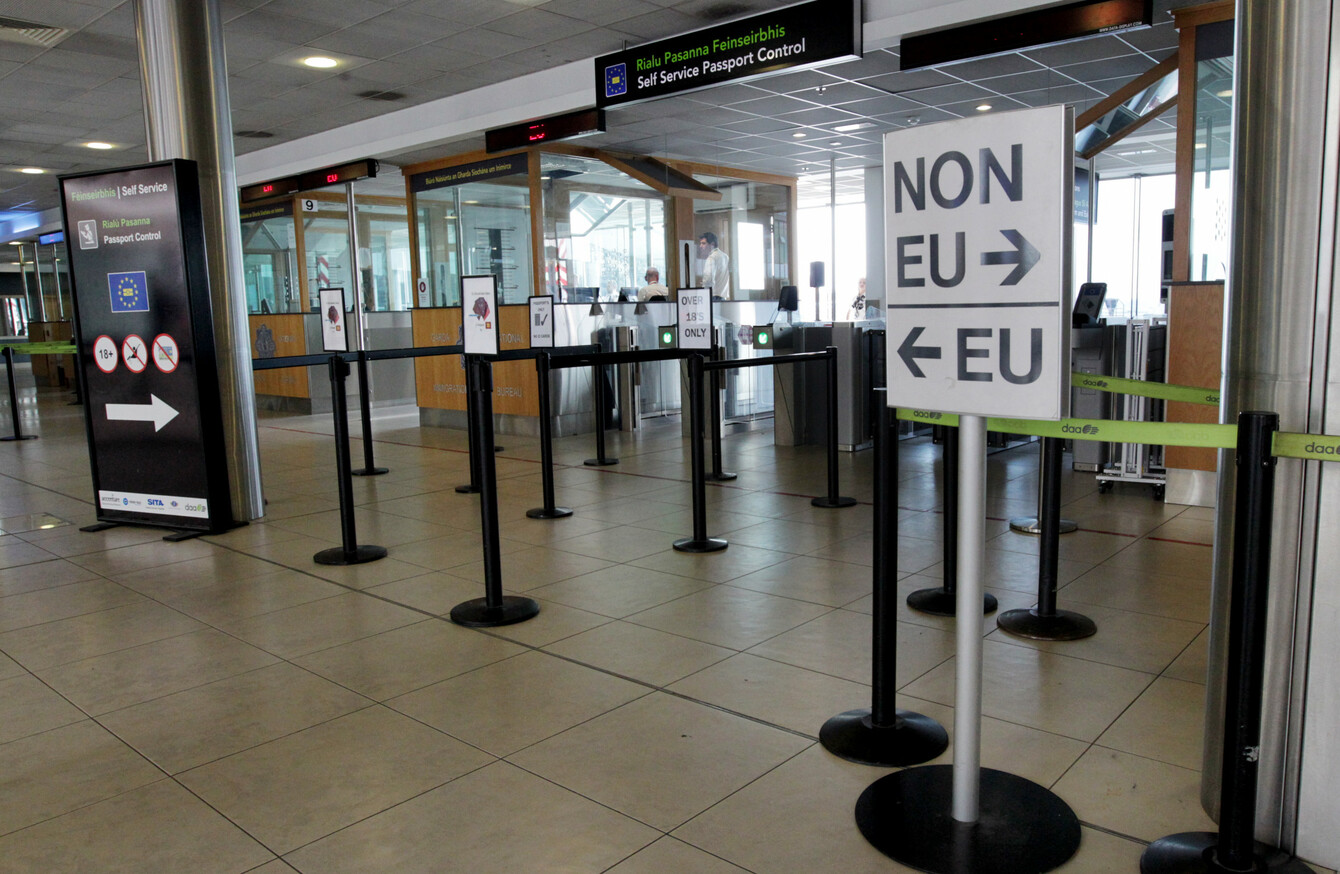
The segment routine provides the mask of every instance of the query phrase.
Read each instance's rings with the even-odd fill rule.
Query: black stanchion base
[[[676,551],[701,554],[725,550],[728,546],[728,541],[720,538],[707,538],[703,540],[697,540],[692,537],[674,541],[672,545]]]
[[[1041,616],[1035,608],[1008,610],[996,618],[1000,628],[1010,634],[1036,640],[1061,641],[1082,639],[1094,635],[1097,630],[1096,624],[1086,616],[1069,611],[1059,610],[1052,616]]]
[[[166,542],[180,542],[211,534],[223,532],[213,532],[206,530],[179,530],[160,538]]]
[[[1187,832],[1164,837],[1150,844],[1142,855],[1140,865],[1141,874],[1200,874],[1244,874],[1241,870],[1227,868],[1218,863],[1215,853],[1219,840],[1218,833],[1198,832]],[[1260,842],[1254,842],[1252,872],[1281,872],[1285,874],[1314,874],[1311,867],[1279,849]]]
[[[842,496],[834,499],[825,496],[813,498],[811,502],[812,506],[819,508],[842,508],[854,506],[858,503],[856,499],[850,497]]]
[[[565,507],[560,507],[548,508],[542,507],[533,509],[526,511],[526,517],[534,519],[555,519],[564,518],[573,515],[573,510]]]
[[[375,476],[385,474],[389,472],[388,468],[376,467],[357,469],[350,472],[354,476]]]
[[[0,437],[0,441],[7,442],[39,439],[37,435],[11,435]]]
[[[739,476],[733,472],[721,472],[719,473],[709,473],[708,476],[715,481],[733,481]]]
[[[119,527],[120,523],[104,521],[81,527],[78,531],[89,533],[94,533]]]
[[[878,779],[861,794],[856,806],[856,822],[864,837],[877,849],[903,865],[938,874],[1017,874],[1049,871],[1067,862],[1077,850],[1082,836],[1079,821],[1069,806],[1044,787],[1018,776],[990,769],[980,769],[979,820],[964,824],[952,818],[952,765],[936,765],[906,769]]]
[[[955,593],[941,587],[918,590],[907,596],[907,603],[910,608],[927,614],[952,617],[956,615],[957,601]],[[995,596],[989,593],[983,593],[984,615],[995,612],[998,608],[998,602]]]
[[[819,739],[825,749],[839,757],[854,763],[881,766],[906,766],[924,763],[940,755],[948,747],[948,736],[944,726],[931,718],[915,712],[899,709],[895,713],[895,724],[888,726],[874,726],[870,708],[844,712],[831,718],[820,728]]]
[[[356,546],[352,552],[347,552],[341,547],[330,548],[316,553],[313,558],[316,563],[324,565],[348,565],[366,563],[386,557],[389,553],[385,547],[371,545]]]
[[[455,487],[454,492],[462,494],[477,494],[481,491],[478,486],[471,484],[467,484]]]
[[[594,458],[592,459],[586,459],[583,463],[588,466],[609,466],[619,464],[619,459],[615,458]]]
[[[487,603],[487,598],[473,599],[462,603],[453,608],[450,613],[450,619],[457,624],[469,627],[496,627],[518,623],[532,618],[540,612],[539,604],[532,599],[519,596],[503,596],[501,605],[490,607]]]
[[[1034,535],[1040,535],[1042,530],[1037,517],[1017,517],[1008,521],[1011,529],[1018,533],[1024,533]],[[1072,533],[1078,529],[1078,525],[1074,520],[1063,519],[1059,521],[1059,534]]]

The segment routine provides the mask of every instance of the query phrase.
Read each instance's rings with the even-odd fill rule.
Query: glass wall
[[[307,311],[308,306],[294,280],[297,265],[296,234],[291,202],[265,207],[243,208],[242,213],[242,236],[245,290],[249,313],[291,313]]]
[[[1095,244],[1091,264],[1093,281],[1107,283],[1105,316],[1110,319],[1143,318],[1167,314],[1161,301],[1163,256],[1162,233],[1164,211],[1173,209],[1175,194],[1175,177],[1171,174],[1154,176],[1135,176],[1117,179],[1100,179],[1097,190],[1094,231]],[[1085,232],[1076,225],[1077,236]]]
[[[727,177],[695,174],[698,181],[722,193],[721,201],[697,200],[693,202],[694,228],[680,228],[682,238],[696,240],[708,231],[716,235],[719,249],[729,258],[730,294],[721,296],[737,300],[776,299],[783,285],[792,284],[789,268],[789,241],[790,189],[786,186]],[[705,265],[702,251],[697,251],[693,271],[699,284],[708,284],[701,279]]]
[[[1232,183],[1230,161],[1234,59],[1229,56],[1199,61],[1197,67],[1195,166],[1192,189],[1189,279],[1193,281],[1223,280],[1227,278],[1230,240],[1229,233],[1232,205]]]

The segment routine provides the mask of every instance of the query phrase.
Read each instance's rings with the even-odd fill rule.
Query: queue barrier
[[[13,358],[15,354],[23,355],[46,354],[77,354],[77,348],[68,342],[53,341],[47,342],[16,344],[5,344],[2,353],[5,360],[10,404],[12,431],[11,435],[0,437],[0,441],[8,442],[38,439],[36,435],[25,435],[22,430],[18,404]]]
[[[1168,401],[1175,401],[1201,405],[1218,406],[1221,400],[1219,390],[1141,380],[1098,375],[1078,372],[1071,372],[1071,388],[1091,389]]]

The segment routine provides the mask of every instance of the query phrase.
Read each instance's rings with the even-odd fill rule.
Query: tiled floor
[[[726,463],[740,479],[708,490],[709,532],[729,538],[727,551],[698,557],[672,551],[671,542],[692,532],[686,453],[676,420],[653,422],[635,439],[609,435],[618,467],[589,469],[590,437],[558,441],[558,499],[577,513],[557,522],[525,518],[541,501],[536,441],[508,436],[498,460],[504,588],[541,602],[534,621],[489,631],[460,628],[443,617],[456,603],[483,595],[477,498],[453,492],[467,477],[463,434],[419,427],[411,409],[379,414],[376,453],[389,476],[354,479],[360,540],[390,547],[389,559],[350,568],[315,565],[311,555],[340,541],[328,417],[265,417],[260,433],[268,517],[224,535],[171,544],[149,529],[76,530],[94,520],[81,414],[60,391],[21,392],[25,426],[42,439],[0,445],[0,864],[3,872],[287,872],[719,874],[906,871],[863,840],[852,818],[857,795],[884,772],[834,758],[815,741],[825,718],[870,703],[871,519],[870,452],[842,459],[843,491],[863,502],[851,510],[815,510],[803,496],[824,490],[819,450],[773,447],[767,428],[727,438]],[[982,763],[1044,783],[1071,805],[1084,824],[1082,848],[1063,872],[1136,872],[1143,843],[1169,833],[1213,827],[1198,802],[1212,526],[1209,511],[1158,504],[1140,487],[1099,496],[1090,477],[1065,474],[1066,513],[1082,530],[1062,539],[1060,605],[1093,617],[1100,633],[1086,641],[1041,644],[1008,636],[985,618]],[[954,726],[954,623],[907,609],[906,593],[940,583],[939,448],[915,440],[902,444],[897,673],[901,704]],[[1006,519],[1034,508],[1038,453],[1030,445],[990,456],[988,586],[1006,610],[1033,604],[1038,540],[1009,531]]]

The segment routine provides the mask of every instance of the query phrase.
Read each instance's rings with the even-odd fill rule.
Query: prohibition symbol
[[[119,360],[116,343],[108,335],[101,335],[96,338],[93,349],[93,359],[99,370],[106,374],[110,374],[115,370]]]
[[[138,335],[131,334],[126,337],[122,345],[122,355],[127,369],[134,373],[142,373],[148,365],[148,351],[144,342]]]
[[[174,338],[165,333],[157,335],[154,339],[152,350],[153,360],[158,369],[164,373],[172,373],[177,368],[179,361],[179,348]]]

